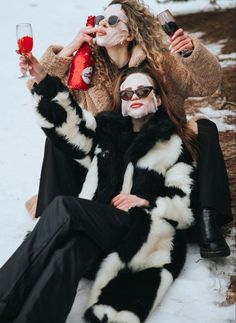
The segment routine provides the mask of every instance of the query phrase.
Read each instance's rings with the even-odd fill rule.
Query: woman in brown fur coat
[[[176,108],[176,120],[183,123],[187,120],[184,108],[184,102],[187,97],[211,95],[218,87],[221,79],[220,66],[216,58],[196,39],[190,36],[181,29],[177,30],[170,42],[166,41],[160,23],[144,4],[138,0],[113,0],[105,10],[104,17],[95,28],[89,27],[82,29],[71,43],[64,47],[56,46],[50,46],[40,61],[47,74],[59,77],[66,85],[68,72],[75,51],[79,49],[83,42],[87,42],[92,45],[92,33],[96,32],[96,43],[93,47],[95,63],[95,69],[93,74],[92,85],[87,91],[71,90],[74,97],[80,105],[95,114],[102,111],[108,111],[112,109],[111,99],[114,82],[121,71],[127,67],[138,66],[148,64],[158,75],[163,84],[168,89],[167,98]],[[230,208],[229,192],[226,169],[219,143],[217,129],[213,123],[203,118],[192,124],[193,128],[198,135],[199,150],[198,167],[199,209],[197,224],[200,248],[200,252],[203,257],[228,256],[230,251],[218,227],[232,220]],[[37,204],[36,216],[39,216],[56,195],[78,195],[78,182],[85,176],[83,167],[72,160],[56,149],[48,139],[46,145]],[[177,53],[186,50],[192,51],[188,57],[183,57]],[[116,23],[112,25],[108,22],[111,16],[117,17]],[[23,73],[26,66],[22,59],[20,66]],[[28,84],[29,88],[33,83],[33,79]],[[171,51],[168,49],[171,44]]]

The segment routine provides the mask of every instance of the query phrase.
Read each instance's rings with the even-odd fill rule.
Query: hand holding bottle
[[[58,55],[61,57],[69,57],[73,55],[75,51],[76,51],[81,47],[84,42],[86,42],[91,45],[93,44],[93,38],[94,37],[90,36],[97,32],[98,28],[99,27],[93,27],[89,26],[91,27],[86,27],[81,29],[74,38],[71,43],[70,43],[62,49],[62,50]]]

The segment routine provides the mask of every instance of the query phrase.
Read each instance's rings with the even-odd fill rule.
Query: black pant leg
[[[86,171],[85,168],[71,158],[65,153],[58,149],[56,147],[48,137],[45,143],[44,157],[41,171],[39,187],[37,206],[36,211],[36,216],[39,217],[50,203],[56,196],[63,195],[72,196],[76,197],[80,191],[81,187],[86,175]]]
[[[81,233],[78,237],[73,237],[67,242],[63,248],[60,248],[55,251],[49,263],[45,268],[31,291],[26,299],[18,317],[14,321],[14,323],[50,323],[54,322],[61,323],[65,323],[67,317],[71,309],[76,293],[78,283],[81,277],[89,270],[96,266],[102,256],[101,251],[93,242]]]
[[[85,234],[105,255],[117,246],[120,240],[127,232],[131,224],[131,219],[127,213],[114,208],[91,201],[68,197],[57,197],[49,206],[32,232],[0,270],[0,322],[4,322],[3,318],[7,316],[14,317],[19,313],[24,302],[42,274],[44,270],[48,265],[56,250],[62,247],[71,239],[71,235],[76,234]]]
[[[218,211],[217,218],[218,225],[223,225],[231,221],[232,221],[232,215],[230,201],[230,196],[227,172],[223,156],[219,142],[218,130],[215,124],[209,120],[205,119],[198,120],[198,132],[199,152],[198,165],[197,182],[199,193],[199,198],[200,208],[211,208]]]

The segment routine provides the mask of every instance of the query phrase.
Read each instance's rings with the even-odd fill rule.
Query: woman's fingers
[[[112,199],[112,203],[116,202],[120,197],[120,194],[119,194]]]
[[[19,65],[20,69],[27,69],[28,65],[27,60],[24,56],[20,56],[19,61]]]
[[[182,36],[179,36],[173,40],[171,40],[171,46],[172,48],[178,45],[181,41],[184,41],[188,38],[184,35],[180,35]]]
[[[124,210],[128,210],[132,207],[138,206],[139,207],[145,207],[149,206],[149,202],[148,201],[144,199],[131,194],[125,193],[120,193],[112,199],[112,205],[117,208],[120,209]]]
[[[120,197],[114,201],[112,201],[112,203],[116,208],[120,203],[124,203],[122,202],[126,201],[125,197]]]
[[[112,202],[115,202],[119,199],[127,196],[129,194],[125,193],[121,193],[117,195],[112,199]]]
[[[176,52],[177,51],[187,50],[191,49],[191,45],[188,40],[184,40],[182,41],[174,47],[172,47],[172,50]]]
[[[130,207],[129,204],[125,203],[121,203],[123,204],[120,204],[117,208],[124,211],[128,211]]]
[[[177,29],[177,30],[171,38],[171,40],[173,40],[180,36],[182,36],[184,34],[184,30],[181,28]]]
[[[171,51],[174,52],[184,50],[192,50],[193,48],[193,44],[192,40],[187,33],[184,32],[182,28],[181,28],[177,30],[170,40],[171,44]]]
[[[85,28],[84,28],[81,30],[83,33],[90,34],[96,33],[98,30],[98,28],[96,27],[87,27]]]
[[[43,67],[39,62],[36,57],[31,54],[33,53],[30,53],[26,55],[27,62],[28,64],[28,68],[31,75],[32,76],[34,77],[37,83],[41,82],[46,76],[47,73],[46,72]]]

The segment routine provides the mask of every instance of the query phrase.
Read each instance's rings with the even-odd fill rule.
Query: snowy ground
[[[1,4],[0,21],[1,21],[0,36],[2,47],[0,54],[0,78],[1,98],[0,158],[0,267],[7,260],[21,242],[27,231],[34,227],[35,223],[27,214],[24,208],[24,202],[28,197],[37,192],[40,168],[43,154],[44,137],[37,125],[31,109],[31,98],[25,87],[25,80],[19,80],[18,59],[16,53],[15,24],[21,22],[31,22],[34,30],[34,54],[39,58],[50,43],[67,44],[84,23],[88,14],[100,14],[109,1],[101,0],[90,0],[86,1],[76,0],[59,1],[53,0],[25,0],[17,1],[9,0]],[[192,246],[189,250],[186,264],[182,273],[170,290],[161,306],[148,321],[148,323],[190,323],[221,323],[234,321],[234,306],[226,306],[224,302],[229,276],[234,271],[229,259],[216,263],[201,259],[196,247]],[[144,1],[157,13],[168,8],[175,14],[205,10],[209,7],[207,0],[158,4],[153,0]],[[84,288],[88,288],[88,283],[80,287],[79,295],[67,323],[79,323],[77,301],[85,298]],[[218,3],[223,7],[235,7],[235,0],[222,0]],[[226,65],[236,58],[235,53],[228,57],[228,63],[218,51],[217,53]],[[212,51],[218,49],[217,44],[212,44]],[[218,118],[222,119],[222,115],[216,115],[216,123]],[[209,109],[204,112],[211,114]],[[220,112],[214,110],[215,114]]]

